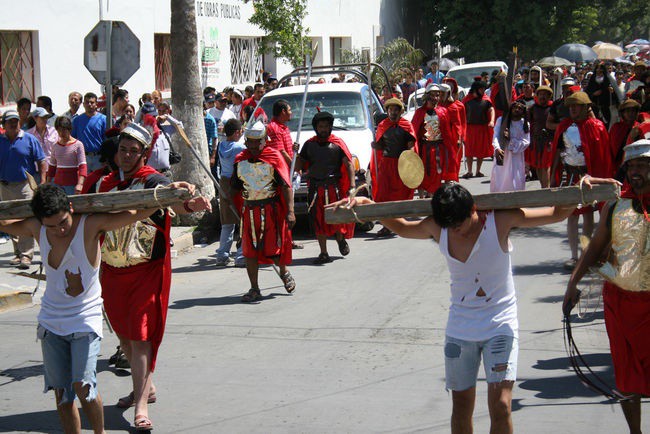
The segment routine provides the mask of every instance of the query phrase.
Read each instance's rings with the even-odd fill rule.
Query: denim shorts
[[[500,335],[484,341],[467,341],[446,336],[444,351],[445,357],[446,389],[456,391],[463,391],[475,387],[480,363],[482,356],[487,383],[498,383],[504,381],[515,381],[516,377],[518,349],[518,339],[512,336]]]
[[[101,338],[93,332],[78,332],[63,336],[50,332],[40,325],[37,329],[37,335],[41,342],[44,366],[44,378],[45,382],[44,393],[51,389],[63,390],[62,398],[60,404],[75,401],[75,392],[72,383],[80,383],[84,386],[89,385],[89,393],[86,401],[92,401],[97,397],[96,378],[96,367],[97,359],[100,349]]]

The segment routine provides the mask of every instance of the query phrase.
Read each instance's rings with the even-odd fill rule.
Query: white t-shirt
[[[516,297],[511,267],[510,252],[504,252],[500,246],[497,234],[494,213],[487,214],[484,226],[467,260],[463,263],[449,255],[447,229],[442,228],[439,246],[441,252],[447,261],[451,277],[451,303],[446,330],[447,336],[469,341],[484,341],[499,335],[518,337],[518,325]]]

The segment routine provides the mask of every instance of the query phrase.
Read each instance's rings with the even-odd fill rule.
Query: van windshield
[[[311,128],[311,120],[318,111],[331,113],[334,117],[334,130],[342,130],[362,129],[367,128],[368,123],[360,94],[353,92],[313,92],[309,91],[307,98],[302,129]],[[257,119],[263,118],[271,120],[273,104],[279,99],[287,100],[293,113],[291,120],[287,124],[292,132],[297,132],[303,94],[287,94],[283,95],[267,95],[262,100],[260,106],[264,113],[260,113],[259,109],[254,112]]]
[[[482,72],[487,72],[491,77],[493,70],[500,70],[500,67],[491,67],[486,66],[482,67],[464,69],[460,69],[448,72],[447,76],[455,79],[460,87],[466,88],[470,87],[476,76],[480,76]]]

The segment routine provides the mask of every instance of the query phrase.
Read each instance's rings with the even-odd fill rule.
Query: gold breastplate
[[[440,129],[439,118],[435,111],[432,115],[426,114],[425,117],[425,134],[424,136],[426,140],[431,141],[438,141],[442,139],[442,135]]]
[[[111,266],[121,268],[136,265],[141,263],[148,262],[151,258],[157,230],[150,219],[146,219],[106,233],[101,249],[102,261]]]
[[[650,222],[646,221],[643,214],[636,212],[632,205],[632,199],[618,199],[612,217],[611,237],[612,243],[610,256],[607,262],[598,270],[601,275],[614,284],[625,290],[638,292],[645,291],[650,291]]]
[[[276,196],[276,184],[274,174],[274,168],[270,165],[261,161],[257,162],[251,162],[246,160],[238,163],[237,168],[237,175],[243,183],[244,187],[242,194],[243,198],[247,200],[261,200],[270,198]]]

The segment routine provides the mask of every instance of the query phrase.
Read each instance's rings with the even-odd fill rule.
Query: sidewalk
[[[36,288],[41,262],[40,253],[36,244],[34,260],[31,267],[27,270],[21,270],[8,264],[13,257],[13,247],[11,241],[4,244],[0,245],[0,313],[32,306],[34,304],[38,304],[45,288],[45,280],[41,281],[39,288],[32,301],[32,294]],[[172,227],[171,236],[173,243],[171,250],[172,258],[193,246],[192,227]]]

